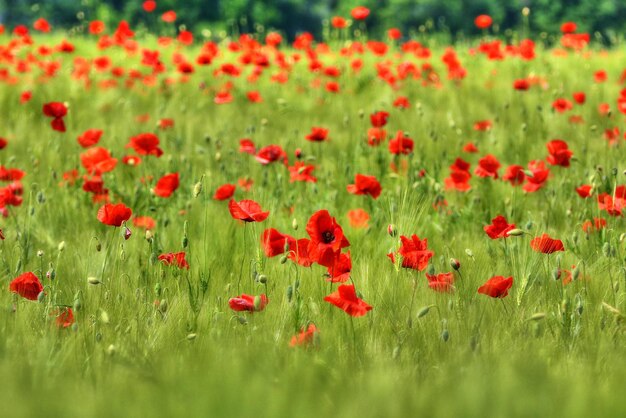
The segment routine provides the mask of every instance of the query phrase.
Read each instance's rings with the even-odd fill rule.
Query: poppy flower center
[[[324,231],[322,234],[322,239],[325,244],[328,244],[334,241],[335,239],[335,238],[334,234],[330,231]]]

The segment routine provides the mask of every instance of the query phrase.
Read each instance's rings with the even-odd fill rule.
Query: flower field
[[[183,29],[174,11],[161,11],[162,34],[121,23],[85,22],[82,33],[57,31],[43,17],[29,26],[0,26],[0,371],[5,380],[0,395],[6,417],[203,416],[340,417],[455,416],[624,416],[626,405],[620,395],[626,374],[626,212],[626,56],[622,45],[600,46],[572,22],[554,25],[554,45],[516,35],[507,43],[491,31],[493,20],[486,15],[475,18],[484,36],[448,46],[425,34],[413,38],[392,27],[384,40],[367,39],[364,29],[371,10],[362,7],[332,20],[324,40],[303,33],[292,41],[272,31],[216,39]]]

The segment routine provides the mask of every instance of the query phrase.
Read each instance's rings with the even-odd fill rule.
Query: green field
[[[9,33],[0,36],[0,136],[7,141],[1,152],[0,198],[2,239],[0,243],[0,360],[2,417],[174,416],[363,417],[421,416],[434,417],[625,416],[626,404],[620,394],[626,383],[625,304],[626,273],[624,233],[626,96],[624,46],[558,45],[547,49],[540,43],[507,49],[487,37],[449,48],[425,37],[419,47],[404,40],[373,43],[333,30],[324,42],[268,45],[262,36],[227,39],[214,43],[171,39],[169,44],[147,33],[111,35],[109,46],[101,35],[32,34],[32,39]],[[341,285],[326,280],[327,268],[314,261],[309,268],[295,262],[300,253],[322,248],[284,239],[285,255],[267,256],[261,237],[271,227],[296,239],[309,238],[311,216],[325,209],[337,221],[350,245],[322,251],[333,260],[349,251],[352,267],[344,278],[373,309],[355,318],[324,300]],[[232,219],[228,200],[215,200],[215,191],[224,184],[235,184],[234,201],[255,200],[270,216],[258,223]],[[426,238],[431,255],[420,268],[401,267],[411,256],[399,256],[400,236]],[[121,227],[102,224],[97,213],[107,201],[128,206],[133,214]],[[37,276],[44,290],[29,300],[10,290],[10,283],[27,271]],[[348,192],[357,174],[375,176],[383,189],[378,197]],[[476,291],[493,275],[514,278],[507,295],[497,298]],[[373,113],[387,111],[386,136],[378,146],[368,145]],[[492,240],[483,229],[500,214],[515,228],[512,236]],[[147,133],[157,135],[162,155],[129,146],[133,137]],[[545,255],[530,244],[543,234],[562,241],[564,250]],[[489,154],[500,162],[496,177],[476,174],[479,161]],[[181,184],[166,198],[156,185],[163,175],[177,173]],[[397,137],[410,137],[415,146],[405,154],[391,154],[389,143]],[[274,144],[286,151],[275,163],[261,164],[262,148]],[[84,149],[76,139],[89,129],[103,130],[99,142]],[[451,273],[453,286],[429,287],[426,274]],[[188,269],[166,264],[159,256],[184,251]],[[292,337],[313,323],[318,331],[302,345],[291,346]],[[233,311],[229,299],[251,294],[250,311]],[[347,212],[360,208],[370,216],[366,226],[353,224]],[[521,165],[518,186],[502,179],[510,165]],[[66,116],[50,116],[44,105],[64,102]],[[549,141],[564,140],[571,151],[549,154]],[[325,141],[306,140],[315,126],[329,130]],[[149,232],[133,220],[146,215],[156,223]],[[244,137],[254,142],[253,156],[239,149]],[[450,169],[459,157],[472,165],[468,170]],[[73,320],[59,325],[58,314],[72,309]],[[308,182],[296,162],[314,166]],[[592,185],[589,198],[581,198],[575,188]],[[529,90],[514,89],[515,80],[526,80]],[[63,120],[65,132],[52,129],[53,120]],[[262,102],[249,101],[249,92],[258,92]],[[322,239],[338,240],[337,229]],[[584,104],[572,97],[584,91]],[[471,142],[478,152],[466,152]],[[400,96],[408,106],[397,107]]]

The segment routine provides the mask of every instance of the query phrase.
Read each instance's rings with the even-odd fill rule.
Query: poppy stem
[[[117,235],[117,227],[115,227],[114,226],[112,234],[111,232],[109,238],[107,245],[105,256],[102,267],[100,278],[104,280],[104,275],[110,254],[112,243],[112,241],[115,235]]]
[[[503,299],[501,297],[500,300],[505,311],[508,317],[509,313],[508,308],[506,306],[506,304],[505,304]]]
[[[237,293],[240,294],[240,285],[243,272],[243,269],[245,260],[245,256],[242,256],[242,257],[239,274],[237,286]],[[247,223],[244,223],[243,240],[243,249],[245,255],[246,247],[246,229]]]

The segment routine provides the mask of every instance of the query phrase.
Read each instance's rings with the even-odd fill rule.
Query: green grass
[[[234,80],[234,102],[215,106],[214,93],[228,78],[215,79],[211,73],[221,62],[236,62],[238,56],[226,51],[208,68],[197,68],[187,83],[146,87],[99,89],[97,83],[108,76],[93,72],[91,89],[71,77],[73,57],[110,56],[115,65],[140,69],[140,55],[127,57],[119,48],[98,52],[93,41],[74,39],[76,53],[52,57],[63,62],[57,76],[43,83],[32,73],[21,74],[17,85],[0,84],[1,133],[10,143],[0,154],[3,166],[24,169],[24,202],[1,221],[6,238],[0,245],[0,375],[4,377],[0,398],[7,416],[317,416],[357,417],[370,416],[622,416],[626,407],[620,396],[626,364],[623,317],[602,303],[624,312],[624,220],[599,211],[595,199],[581,200],[573,189],[586,182],[608,193],[624,182],[624,142],[610,149],[602,136],[605,129],[626,126],[615,106],[624,59],[623,50],[559,57],[538,48],[538,58],[528,62],[513,58],[498,62],[467,54],[467,44],[456,47],[468,77],[458,84],[447,80],[437,47],[431,61],[443,80],[440,90],[407,79],[396,92],[376,78],[375,62],[383,60],[366,53],[362,73],[351,75],[347,58],[321,54],[321,61],[342,67],[340,95],[309,87],[314,78],[303,61],[295,65],[286,84],[270,83],[273,66],[252,86],[244,75]],[[303,238],[308,217],[324,208],[342,225],[351,245],[353,282],[373,310],[362,318],[352,318],[322,299],[337,288],[323,280],[324,267],[305,268],[264,256],[258,240],[265,227]],[[138,215],[150,215],[158,222],[151,244],[138,227],[126,242],[119,231],[96,220],[98,206],[76,185],[59,187],[63,172],[76,168],[83,174],[76,137],[88,128],[104,129],[101,145],[121,160],[130,137],[142,132],[157,132],[165,153],[161,158],[145,157],[138,167],[119,166],[103,176],[114,202],[123,201]],[[473,177],[467,194],[443,190],[449,166],[458,155],[472,163],[490,152],[505,166],[547,157],[545,144],[556,137],[567,141],[576,159],[570,168],[551,167],[552,176],[542,190],[527,194],[505,182]],[[394,224],[400,235],[427,237],[435,272],[450,272],[449,259],[455,257],[462,263],[454,294],[438,294],[427,287],[424,273],[395,268],[385,255],[397,249],[400,242],[387,234],[387,224]],[[365,142],[370,112],[389,110],[388,135],[403,129],[416,141],[406,176],[390,173],[387,145],[371,149]],[[261,166],[250,156],[238,153],[238,139],[251,137],[257,145],[282,144],[293,164],[296,147],[316,166],[317,184],[289,183],[288,171],[281,165]],[[255,181],[250,192],[236,191],[235,199],[254,198],[271,215],[265,222],[243,226],[231,218],[226,203],[213,201],[212,194],[219,185],[248,176]],[[8,291],[9,282],[24,271],[35,271],[47,289],[42,303],[27,301]],[[179,171],[182,184],[170,199],[157,198],[139,178]],[[500,213],[529,234],[492,242],[481,229]],[[270,300],[264,312],[236,314],[228,308],[228,298],[243,294],[267,293]],[[377,176],[384,188],[378,200],[345,192],[357,172]],[[40,108],[49,101],[67,101],[70,107],[65,134],[52,131]],[[477,293],[477,288],[495,274],[515,277],[509,296],[499,301]],[[545,232],[564,241],[566,252],[549,256],[532,251],[528,241]],[[320,329],[317,348],[289,347],[290,338],[310,320]],[[562,116],[551,109],[552,100],[585,90],[588,102]],[[76,322],[72,329],[57,329],[50,315],[57,305],[74,305]],[[179,270],[154,262],[157,254],[186,250],[191,270]],[[550,86],[517,93],[511,83],[532,73],[547,79]],[[354,208],[364,208],[371,216],[368,230],[351,228],[345,213]],[[580,268],[579,279],[566,286],[552,278],[556,266]],[[313,125],[329,128],[331,141],[313,144],[303,139]],[[587,235],[581,229],[582,222],[595,216],[607,219],[607,229]],[[391,107],[398,94],[407,96],[413,105],[404,111]],[[265,103],[247,104],[245,91],[260,90]],[[155,130],[158,118],[174,118],[175,128],[165,131]],[[492,119],[490,132],[472,131],[474,121]],[[610,74],[606,84],[593,83],[593,72],[602,68]],[[597,105],[607,101],[614,110],[610,117],[598,115]],[[162,49],[169,76],[179,77],[170,66],[171,47]],[[447,199],[448,208],[438,212],[431,207],[439,195]],[[461,147],[472,140],[480,154],[462,154]],[[20,106],[19,93],[32,89],[33,100]],[[59,37],[36,38],[36,44],[58,44]],[[253,271],[267,275],[267,287],[254,281]],[[568,123],[570,114],[581,114],[585,124]],[[152,116],[146,125],[134,119],[144,113]],[[52,266],[57,276],[53,282],[44,276]],[[181,51],[191,60],[198,47]],[[102,280],[101,286],[88,284],[88,276]],[[416,58],[388,56],[395,63]],[[140,42],[153,50],[157,45],[150,39]],[[193,194],[196,183],[203,185],[199,196]],[[432,306],[426,315],[417,317],[425,306]],[[411,304],[414,279],[418,288]]]

